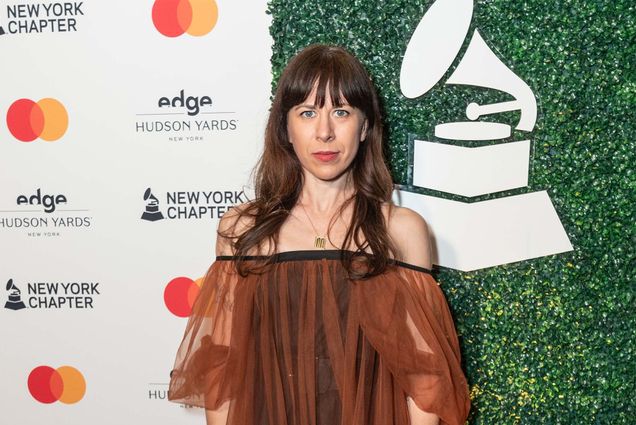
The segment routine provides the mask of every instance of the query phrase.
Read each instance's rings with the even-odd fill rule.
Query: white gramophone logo
[[[514,100],[482,105],[472,102],[467,105],[465,121],[440,123],[435,126],[436,141],[415,140],[411,150],[413,170],[409,174],[409,183],[415,186],[471,197],[528,186],[530,140],[504,141],[494,145],[470,147],[458,146],[447,141],[498,141],[512,137],[512,126],[504,123],[483,121],[482,117],[509,111],[520,111],[520,117],[514,129],[525,132],[533,131],[537,118],[537,103],[531,88],[499,59],[475,30],[463,56],[445,84],[475,86],[498,90],[512,96]],[[435,264],[467,271],[569,251],[573,249],[546,191],[532,192],[479,202],[465,203],[399,190],[398,202],[421,213],[430,224],[436,241]],[[402,64],[400,82],[402,93],[409,98],[421,97],[437,84],[454,62],[468,32],[473,12],[473,0],[438,0],[433,3],[416,28],[407,47]]]

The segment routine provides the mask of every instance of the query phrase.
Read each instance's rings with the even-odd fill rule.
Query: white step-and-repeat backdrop
[[[3,119],[0,125],[0,281],[2,294],[0,314],[2,423],[23,424],[202,423],[202,411],[165,402],[169,373],[200,278],[214,258],[215,230],[220,216],[233,204],[246,201],[250,195],[248,175],[258,156],[269,103],[271,41],[265,0],[245,2],[217,0],[96,1],[64,2],[4,0],[0,4],[0,109]]]

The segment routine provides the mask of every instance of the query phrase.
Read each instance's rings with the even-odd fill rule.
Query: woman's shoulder
[[[430,269],[432,265],[432,260],[431,258],[432,250],[429,230],[426,221],[416,212],[411,209],[390,204],[383,204],[383,211],[387,225],[387,230],[398,251],[399,259],[404,262],[418,266]]]
[[[217,233],[216,252],[216,256],[227,255],[234,255],[232,241],[247,230],[252,227],[254,220],[249,211],[252,204],[249,202],[237,205],[227,211],[222,217],[219,222]]]

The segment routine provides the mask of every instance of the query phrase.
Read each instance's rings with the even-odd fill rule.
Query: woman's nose
[[[318,121],[317,135],[318,139],[324,142],[328,142],[334,139],[334,132],[333,123],[329,114],[320,113]]]

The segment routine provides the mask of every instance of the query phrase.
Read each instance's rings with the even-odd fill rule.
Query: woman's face
[[[333,105],[329,96],[326,97],[323,107],[318,107],[315,100],[316,96],[316,87],[306,100],[290,109],[287,116],[287,128],[289,140],[303,168],[306,179],[309,174],[323,181],[332,181],[344,176],[357,153],[360,144],[366,138],[367,126],[367,121],[360,110],[347,104],[337,107]],[[326,93],[330,92],[326,87]]]

